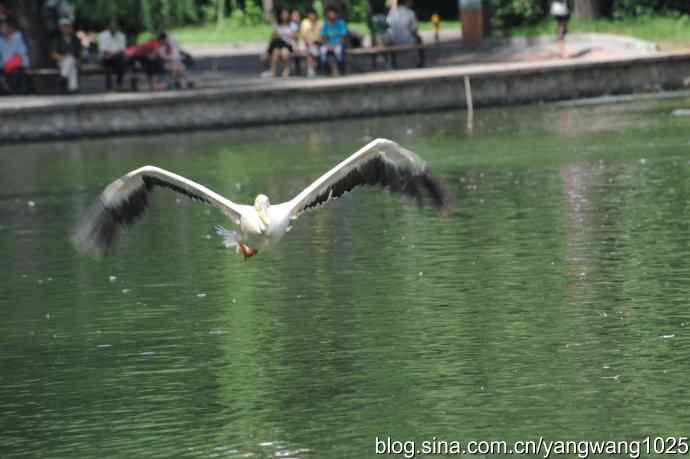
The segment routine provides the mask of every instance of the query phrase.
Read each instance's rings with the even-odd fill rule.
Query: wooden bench
[[[306,70],[307,60],[307,53],[302,50],[297,50],[290,54],[290,64],[292,69],[294,69],[294,74],[300,76],[307,74],[302,72],[302,65],[304,62],[304,67]]]
[[[291,68],[294,69],[294,74],[300,76],[307,74],[302,72],[302,64],[303,62],[306,69],[308,54],[303,51],[298,51],[291,53],[290,58]],[[344,72],[346,71],[346,68],[342,68],[341,71]],[[320,58],[317,58],[317,62],[318,62]]]
[[[60,90],[58,84],[60,75],[58,69],[54,67],[48,68],[27,69],[27,76],[32,79],[34,87],[42,88],[46,88],[50,87],[54,90]],[[80,77],[85,76],[105,76],[107,73],[106,69],[99,63],[85,63],[80,66]],[[134,91],[138,90],[138,77],[139,69],[135,67],[127,72],[131,74],[131,84]],[[46,84],[41,84],[41,79],[44,83],[48,79],[50,82]]]
[[[373,69],[377,71],[379,64],[378,59],[383,56],[393,69],[399,68],[397,58],[399,54],[407,52],[417,51],[419,56],[418,65],[419,69],[426,66],[426,51],[438,47],[438,43],[431,43],[429,44],[417,44],[403,45],[381,46],[347,49],[345,51],[345,73],[349,73],[352,67],[351,62],[354,57],[367,56],[371,57],[371,64]],[[304,76],[303,69],[306,69],[307,53],[303,50],[298,50],[290,54],[290,65],[293,75]]]
[[[31,69],[27,70],[27,75],[31,76],[42,77],[58,77],[59,73],[58,69],[53,67],[47,68]],[[105,75],[106,73],[105,69],[99,64],[82,64],[80,67],[80,75]]]
[[[417,51],[419,56],[418,67],[424,67],[426,63],[426,58],[425,54],[427,50],[438,46],[435,44],[413,44],[405,45],[377,46],[373,47],[352,49],[346,50],[346,61],[348,69],[351,65],[351,60],[356,57],[361,56],[370,56],[372,68],[376,70],[378,67],[378,61],[380,57],[385,57],[393,69],[397,69],[398,65],[397,58],[398,54],[406,52]]]
[[[398,69],[397,55],[401,53],[413,51],[417,51],[419,55],[418,67],[424,67],[426,62],[425,57],[425,51],[437,45],[435,44],[413,44],[409,45],[381,46],[363,48],[345,49],[345,72],[349,73],[352,58],[360,56],[370,56],[373,70],[378,69],[378,61],[379,57],[385,57],[390,64],[392,68]],[[291,53],[290,58],[291,67],[296,75],[304,75],[301,69],[306,68],[307,55],[305,51],[300,50]]]
[[[47,93],[54,93],[58,91],[59,87],[58,83],[59,81],[59,71],[55,68],[34,68],[26,70],[26,74],[29,79],[30,92]]]

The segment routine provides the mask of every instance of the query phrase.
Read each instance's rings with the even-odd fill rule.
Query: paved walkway
[[[527,37],[516,37],[503,42],[499,41],[493,43],[487,52],[464,53],[445,61],[449,65],[455,65],[467,62],[506,62],[524,61],[534,62],[564,59],[561,51],[565,51],[565,59],[629,57],[654,54],[657,50],[656,44],[624,36],[605,34],[572,34],[567,37],[564,46],[557,42],[554,37],[549,36]]]
[[[571,34],[565,44],[565,59],[561,54],[562,48],[553,37],[514,38],[510,40],[487,42],[486,46],[477,50],[460,50],[449,57],[440,58],[437,66],[463,66],[469,71],[496,69],[492,64],[508,65],[512,63],[530,63],[538,66],[551,61],[559,62],[609,59],[653,55],[656,51],[656,46],[652,43],[621,36],[601,34]],[[199,87],[214,88],[229,86],[266,85],[266,80],[258,78],[258,64],[253,76],[243,73],[203,71],[196,74],[196,79]],[[193,51],[194,55],[202,57],[226,57],[234,52],[255,54],[264,52],[264,45],[244,45],[244,47],[215,45],[208,47],[187,45],[187,48]],[[446,31],[440,40],[448,44],[460,39],[460,32]],[[282,85],[285,79],[274,79],[272,84]],[[300,79],[300,77],[293,77],[289,80]],[[431,40],[430,36],[425,38]]]
[[[555,38],[551,36],[539,36],[535,37],[516,37],[509,39],[489,40],[481,52],[490,52],[505,57],[513,55],[528,55],[532,54],[536,57],[547,58],[555,56],[556,48]],[[654,44],[633,38],[624,36],[607,34],[570,34],[566,40],[568,48],[594,47],[603,49],[615,54],[624,53],[650,52],[656,48]],[[198,58],[217,58],[221,57],[262,54],[266,48],[266,43],[245,43],[243,44],[185,44],[184,48]],[[461,42],[461,34],[459,30],[443,30],[440,36],[441,43]],[[421,32],[424,43],[433,43],[433,36],[431,32]]]

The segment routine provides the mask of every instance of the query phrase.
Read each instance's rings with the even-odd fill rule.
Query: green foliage
[[[323,15],[324,7],[323,2],[320,0],[315,0],[312,5],[319,15]]]
[[[679,1],[677,0],[616,0],[613,16],[617,19],[621,19],[629,17],[650,17],[654,15],[659,14],[678,17],[684,14],[690,13],[690,3],[686,0]]]
[[[134,34],[145,32],[155,32],[163,29],[216,22],[218,18],[218,0],[74,0],[78,19],[82,27],[92,30],[100,30],[106,27],[112,19],[116,19],[125,31]],[[235,26],[251,26],[263,23],[264,17],[260,0],[246,0],[233,2],[225,2],[225,14],[230,14],[230,23]],[[368,0],[349,0],[349,21],[365,22],[368,14]],[[312,6],[322,13],[322,0],[274,0],[275,5],[299,9],[303,11]],[[240,8],[230,8],[237,4]]]
[[[233,26],[245,26],[247,23],[246,16],[243,10],[238,8],[238,9],[232,11],[231,13],[230,20]]]
[[[645,16],[653,13],[654,9],[643,1],[635,0],[619,0],[616,5],[614,12],[614,18],[621,19],[628,17],[636,17]]]
[[[217,8],[213,1],[212,3],[207,3],[200,6],[199,11],[199,21],[206,23],[213,22],[217,20]]]
[[[546,16],[547,12],[548,3],[532,0],[491,0],[489,7],[492,12],[492,21],[495,26],[499,28],[505,28],[518,25],[534,23],[542,19]]]
[[[152,32],[176,26],[197,22],[202,18],[201,13],[206,2],[197,0],[74,0],[78,20],[85,28],[100,30],[106,27],[112,19],[117,20],[125,31],[134,34],[145,30]]]
[[[348,19],[351,21],[362,22],[366,22],[367,20],[369,8],[368,1],[366,0],[352,0],[351,3],[350,17]]]
[[[263,22],[263,12],[257,3],[253,0],[247,0],[245,3],[244,13],[246,24],[252,25],[259,24]]]
[[[249,2],[244,10],[239,8],[233,11],[230,18],[232,25],[242,27],[258,25],[263,23],[263,17],[262,10],[255,4]]]
[[[526,26],[533,25],[548,18],[551,0],[485,0],[484,4],[490,9],[493,25],[500,29],[504,29],[519,26]],[[679,18],[690,13],[690,2],[686,0],[600,0],[605,14],[610,14],[610,19],[621,20],[629,18],[650,18],[658,16],[673,17]],[[578,0],[570,0],[569,3],[572,9]]]
[[[198,6],[195,0],[139,0],[145,13],[143,22],[147,30],[161,30],[173,26],[197,21],[199,19],[198,10]]]

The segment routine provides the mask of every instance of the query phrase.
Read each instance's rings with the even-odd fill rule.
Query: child
[[[283,77],[289,77],[290,71],[290,65],[289,58],[296,45],[297,31],[291,21],[291,13],[286,9],[280,9],[278,16],[278,21],[273,24],[274,32],[268,50],[268,54],[271,60],[271,74],[274,78],[278,76],[278,66],[281,61],[283,64]]]
[[[335,7],[329,6],[326,10],[326,20],[321,33],[323,43],[320,49],[321,59],[323,64],[329,63],[332,76],[338,76],[339,72],[338,67],[341,67],[343,63],[343,55],[345,40],[348,34],[346,22],[338,17],[338,13]],[[329,59],[331,55],[335,57],[335,62]]]
[[[307,57],[307,61],[308,67],[306,76],[310,78],[316,75],[317,60],[320,52],[319,49],[321,37],[321,32],[317,14],[315,9],[310,8],[307,13],[307,17],[302,21],[299,34],[301,39],[304,43]]]
[[[439,14],[438,13],[434,13],[431,17],[431,24],[435,42],[438,43],[440,42],[440,33],[441,19]]]

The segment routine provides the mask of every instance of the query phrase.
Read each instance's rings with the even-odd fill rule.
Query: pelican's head
[[[263,194],[259,194],[255,200],[254,206],[262,223],[265,225],[269,225],[268,210],[270,206],[270,202],[268,197]]]

